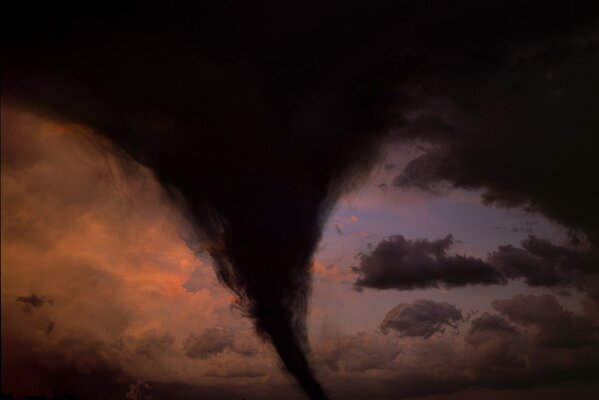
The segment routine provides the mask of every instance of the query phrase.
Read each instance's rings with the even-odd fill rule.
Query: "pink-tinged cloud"
[[[69,390],[43,377],[46,369],[70,368],[83,375],[110,369],[122,382],[180,380],[193,384],[221,384],[223,379],[233,383],[282,379],[272,353],[254,334],[248,323],[229,309],[234,296],[217,283],[208,258],[194,255],[183,239],[190,229],[161,190],[150,171],[119,157],[91,140],[84,128],[49,122],[29,114],[2,108],[2,339],[3,391],[23,395],[45,392],[49,394]],[[207,360],[192,359],[184,352],[184,340],[192,335],[214,326],[227,327],[238,351],[224,351]],[[203,282],[204,288],[191,292],[183,286],[192,277]]]

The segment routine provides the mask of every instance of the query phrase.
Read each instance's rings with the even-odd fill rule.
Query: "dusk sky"
[[[539,1],[467,2],[256,2],[129,6],[46,4],[41,8],[12,5],[5,14],[1,118],[1,238],[2,394],[11,397],[72,395],[77,399],[175,400],[228,399],[594,399],[599,397],[599,193],[597,189],[599,117],[599,4],[590,1],[544,3]]]

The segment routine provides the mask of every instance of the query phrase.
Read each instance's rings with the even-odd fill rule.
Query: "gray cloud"
[[[517,295],[509,299],[493,301],[492,305],[499,312],[514,323],[525,326],[535,326],[539,331],[536,340],[538,345],[559,348],[572,348],[583,347],[596,342],[598,331],[597,322],[587,316],[576,314],[564,309],[553,296],[547,295],[536,296],[532,295]]]
[[[545,239],[538,238],[532,235],[521,243],[522,249],[511,245],[501,246],[489,255],[488,262],[495,267],[508,279],[523,278],[528,285],[535,286],[554,286],[574,283],[579,273],[594,272],[594,265],[598,261],[594,252],[580,251],[570,247],[556,245]]]
[[[317,364],[322,366],[329,373],[327,380],[343,398],[406,398],[462,391],[473,387],[491,389],[516,389],[542,387],[563,383],[574,384],[596,380],[594,371],[598,368],[599,344],[595,338],[588,341],[586,345],[562,347],[550,346],[542,340],[543,332],[537,325],[533,326],[528,321],[547,320],[545,316],[534,318],[529,316],[536,314],[559,314],[553,321],[557,331],[569,317],[584,319],[589,316],[569,313],[541,296],[530,298],[523,296],[515,296],[505,302],[529,317],[511,318],[503,314],[484,313],[471,321],[468,328],[455,335],[439,335],[429,340],[410,340],[406,337],[365,332],[319,343],[314,350]],[[435,329],[426,324],[423,329],[420,325],[419,317],[405,318],[414,327],[414,335],[418,336]],[[446,303],[438,303],[445,305],[444,309],[450,310],[455,307]],[[424,315],[423,320],[435,319]]]
[[[358,275],[353,285],[358,289],[366,288],[407,290],[432,287],[461,287],[469,285],[505,284],[508,280],[523,279],[529,286],[574,286],[594,299],[590,276],[596,272],[594,268],[598,260],[596,251],[575,240],[563,245],[556,245],[548,240],[531,235],[521,242],[520,247],[509,245],[500,246],[488,255],[486,260],[460,255],[446,255],[455,241],[452,235],[433,241],[425,239],[409,240],[400,235],[393,235],[380,242],[368,253],[359,254],[360,265],[351,269]]]
[[[599,221],[594,210],[598,201],[597,192],[591,183],[596,166],[594,135],[599,125],[592,95],[599,82],[596,76],[598,43],[595,35],[582,35],[576,40],[564,40],[559,44],[529,44],[520,49],[503,49],[491,56],[494,61],[484,62],[468,72],[450,68],[429,79],[424,78],[419,87],[411,92],[412,118],[406,118],[406,127],[397,134],[402,139],[419,139],[429,144],[427,151],[407,164],[394,181],[394,186],[418,188],[439,193],[441,188],[484,189],[483,201],[488,204],[534,210],[568,227],[586,233],[594,244],[598,243]],[[418,129],[423,121],[441,121],[439,129]],[[492,65],[494,78],[471,72],[481,72]]]
[[[447,255],[448,251],[455,242],[451,234],[442,239],[431,241],[426,239],[410,240],[401,235],[393,235],[380,242],[369,254],[360,254],[360,264],[352,270],[359,275],[354,285],[358,288],[367,287],[379,289],[409,289],[433,287],[457,287],[472,284],[499,284],[504,283],[503,277],[497,270],[487,263],[477,258],[460,255]]]
[[[427,339],[436,333],[444,331],[444,326],[456,327],[456,323],[464,320],[462,313],[457,307],[446,302],[438,302],[427,300],[417,300],[411,303],[400,304],[388,312],[380,326],[381,332],[386,333],[392,330],[397,332],[402,337],[420,337]]]

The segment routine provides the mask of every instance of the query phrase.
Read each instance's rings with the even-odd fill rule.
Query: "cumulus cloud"
[[[545,239],[538,238],[532,235],[521,243],[521,248],[510,245],[501,246],[489,255],[488,262],[495,267],[508,279],[523,278],[528,285],[535,286],[554,286],[574,283],[579,273],[594,272],[595,264],[598,260],[593,252],[577,250],[569,247],[556,245]]]
[[[588,283],[591,275],[595,273],[595,266],[598,260],[595,250],[585,247],[578,243],[555,244],[548,240],[531,235],[521,242],[520,247],[509,245],[502,245],[488,255],[485,260],[459,255],[447,255],[455,241],[452,235],[433,241],[427,239],[407,240],[401,235],[393,235],[380,242],[368,253],[359,254],[360,264],[356,267],[352,267],[352,271],[357,274],[353,285],[358,289],[366,288],[407,290],[432,287],[462,287],[468,285],[504,284],[511,280],[522,278],[529,286],[575,286],[580,290],[590,294],[593,289]]]
[[[487,285],[504,283],[504,279],[498,271],[487,263],[477,258],[460,255],[447,255],[448,251],[455,242],[451,234],[442,239],[431,241],[426,239],[410,240],[401,235],[395,235],[382,240],[369,254],[360,254],[360,262],[357,267],[353,267],[353,271],[358,274],[355,284],[357,288],[367,287],[379,289],[409,289],[433,287],[457,287],[472,284],[482,284]]]
[[[520,325],[537,327],[538,331],[536,338],[538,344],[543,346],[561,348],[572,348],[583,347],[597,342],[599,332],[597,322],[587,316],[576,314],[563,308],[552,295],[517,295],[509,299],[503,300],[494,300],[492,304],[494,308],[511,321]]]
[[[432,335],[425,340],[426,335],[436,329],[425,322],[423,329],[417,317],[405,319],[415,326],[414,336],[384,335],[374,332],[363,332],[353,335],[340,335],[317,343],[314,352],[317,360],[327,373],[325,377],[336,389],[336,393],[351,398],[376,397],[411,398],[415,396],[421,396],[455,392],[473,387],[495,389],[531,388],[562,383],[588,382],[594,380],[594,371],[598,368],[599,342],[597,337],[582,338],[574,336],[570,342],[580,339],[579,346],[558,347],[548,344],[536,321],[545,321],[547,317],[541,316],[532,318],[533,314],[562,314],[553,320],[555,330],[564,327],[568,335],[574,333],[563,324],[571,318],[586,319],[587,315],[575,314],[558,306],[547,296],[515,296],[509,299],[494,303],[497,313],[486,312],[470,321],[462,321],[455,335]],[[458,319],[457,307],[441,302],[446,313]],[[525,316],[509,316],[503,312],[512,307]],[[352,381],[351,390],[347,388],[347,381]],[[427,304],[420,301],[412,304]]]
[[[400,304],[388,312],[379,327],[384,334],[391,330],[395,331],[402,337],[420,337],[427,339],[436,333],[444,332],[444,326],[456,327],[457,323],[464,320],[461,310],[454,306],[446,302],[438,302],[427,300],[417,300],[411,303]]]

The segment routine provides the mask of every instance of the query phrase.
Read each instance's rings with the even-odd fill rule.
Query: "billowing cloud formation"
[[[13,1],[6,23],[2,93],[12,104],[83,125],[109,138],[132,157],[150,167],[172,196],[182,200],[193,223],[214,260],[220,280],[236,293],[240,309],[254,321],[258,332],[273,343],[285,365],[313,398],[325,398],[307,363],[305,316],[310,285],[309,265],[325,218],[335,200],[373,161],[381,135],[395,128],[398,137],[434,142],[434,149],[409,164],[397,181],[397,185],[431,187],[441,180],[458,187],[487,187],[486,201],[504,205],[528,205],[571,227],[584,231],[596,244],[599,230],[594,211],[598,198],[590,183],[595,169],[594,140],[598,125],[594,94],[597,87],[596,43],[590,41],[596,29],[597,3],[581,0],[566,4],[540,1],[456,2],[332,2],[320,5],[265,3],[256,6],[236,3],[191,4],[190,8],[146,4],[141,11],[127,4],[117,6],[42,4],[33,8]]]
[[[456,323],[463,320],[462,312],[456,307],[446,302],[438,302],[427,300],[417,300],[411,303],[400,304],[388,312],[379,327],[384,334],[391,330],[395,331],[402,337],[421,337],[427,339],[436,333],[444,331],[444,326],[456,327]]]
[[[434,144],[424,154],[410,162],[395,180],[395,185],[402,187],[416,187],[435,192],[449,186],[468,189],[484,188],[483,200],[488,204],[511,207],[518,206],[537,211],[568,227],[584,232],[596,246],[599,242],[599,220],[594,210],[599,198],[592,184],[594,171],[598,168],[594,153],[595,133],[599,127],[599,117],[594,110],[596,103],[593,93],[599,88],[599,78],[592,72],[599,68],[597,56],[599,45],[596,39],[580,37],[580,41],[557,40],[548,45],[532,41],[516,49],[499,48],[486,54],[487,58],[466,74],[459,67],[424,80],[414,94],[414,118],[408,121],[404,135]],[[441,107],[430,107],[431,98],[436,98]]]
[[[135,164],[124,162],[107,152],[79,126],[58,124],[2,106],[2,186],[2,302],[2,393],[14,393],[17,398],[44,393],[49,396],[71,393],[82,399],[124,398],[129,384],[150,382],[153,391],[163,393],[160,398],[175,398],[175,394],[164,388],[176,381],[191,388],[178,398],[190,398],[190,391],[201,391],[212,398],[237,399],[247,396],[257,397],[266,384],[278,387],[285,381],[276,364],[276,359],[254,334],[249,324],[230,311],[231,294],[216,283],[209,259],[197,257],[186,245],[188,226],[172,206],[149,171]],[[186,338],[210,326],[223,326],[233,341],[234,351],[218,353],[209,359],[189,359],[183,346]],[[196,285],[192,293],[183,286],[191,277]],[[250,382],[255,389],[239,389]],[[31,308],[31,312],[23,313],[23,307]]]
[[[538,296],[528,295],[518,295],[508,300],[495,300],[492,304],[494,308],[513,322],[522,325],[536,326],[539,330],[537,338],[539,345],[561,348],[568,348],[583,347],[597,342],[599,331],[598,323],[588,317],[577,315],[564,309],[553,296],[547,295]]]
[[[400,235],[395,235],[387,238],[381,242],[369,253],[360,255],[360,264],[352,270],[358,274],[355,284],[357,288],[368,287],[380,289],[408,289],[434,287],[456,287],[471,284],[499,284],[504,282],[500,273],[494,268],[480,259],[459,255],[450,256],[446,254],[454,243],[453,237],[449,235],[443,239],[436,240],[431,242],[425,239],[415,240],[409,240]]]
[[[518,248],[511,245],[499,246],[497,250],[489,255],[488,262],[496,267],[507,279],[524,278],[527,284],[533,286],[553,286],[573,283],[578,273],[591,272],[597,272],[594,265],[599,261],[593,253],[586,251],[579,251],[569,248],[555,245],[547,240],[538,238],[533,235],[521,243],[522,248]]]
[[[383,239],[369,254],[360,254],[360,264],[352,269],[357,275],[354,285],[358,289],[365,288],[406,290],[431,287],[459,287],[470,285],[504,284],[509,280],[523,278],[529,286],[564,286],[573,285],[593,298],[594,287],[589,277],[596,272],[595,265],[599,261],[595,250],[580,249],[574,244],[560,246],[532,235],[521,242],[521,248],[510,245],[498,246],[497,250],[490,253],[486,260],[458,255],[451,256],[446,253],[455,242],[450,234],[445,238],[432,241],[426,239],[408,240],[399,234]]]
[[[545,320],[548,313],[560,315],[553,322],[559,324],[553,329],[563,326],[566,332],[562,338],[574,333],[571,343],[582,338],[568,328],[572,325],[566,320],[589,321],[589,316],[568,311],[559,305],[552,296],[515,296],[509,299],[494,302],[494,306],[501,314],[486,312],[468,322],[463,320],[454,335],[418,335],[403,337],[373,332],[342,336],[322,342],[315,349],[318,362],[330,372],[322,375],[335,386],[337,392],[349,398],[363,398],[375,393],[382,398],[404,398],[454,392],[474,387],[496,389],[531,388],[562,383],[582,382],[595,380],[595,371],[598,367],[599,337],[589,335],[576,346],[561,346],[549,345],[542,328],[529,322],[531,318],[513,315],[509,316],[503,312],[512,306],[528,316],[542,313],[535,321]],[[368,377],[358,368],[340,370],[344,354],[370,354],[369,362],[363,366]],[[354,383],[349,388],[342,386],[348,378]],[[536,398],[531,391],[525,398]],[[343,350],[349,346],[353,347],[351,352]],[[389,357],[376,356],[388,352]],[[589,391],[597,390],[595,385]],[[448,310],[453,306],[446,304]]]

